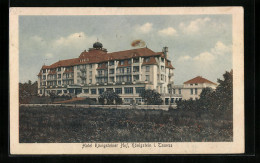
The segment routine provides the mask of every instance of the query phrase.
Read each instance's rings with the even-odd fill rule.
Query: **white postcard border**
[[[139,7],[135,8],[111,8],[101,7],[99,8],[10,8],[9,41],[9,70],[10,78],[9,80],[10,86],[10,154],[221,154],[244,153],[245,149],[244,130],[244,40],[243,7],[173,7],[151,7],[143,8]],[[120,148],[121,143],[104,143],[107,144],[118,144],[118,148],[113,147],[101,148],[95,148],[96,143],[92,143],[92,148],[86,147],[82,149],[83,143],[19,143],[19,102],[18,98],[19,68],[19,26],[18,19],[19,15],[189,15],[191,14],[201,15],[204,14],[231,14],[233,23],[233,74],[233,142],[173,142],[171,143],[165,142],[165,144],[171,144],[173,147],[158,147],[158,142],[149,142],[152,147],[133,148],[132,143],[128,143],[129,148]]]

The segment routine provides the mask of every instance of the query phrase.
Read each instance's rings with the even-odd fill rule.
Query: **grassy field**
[[[156,110],[120,110],[114,109],[88,108],[70,108],[57,106],[57,107],[50,106],[42,107],[29,107],[21,106],[19,114],[19,139],[20,143],[69,143],[92,142],[217,142],[232,141],[233,134],[232,117],[232,113],[208,112],[199,113],[194,111],[174,110],[170,111]]]

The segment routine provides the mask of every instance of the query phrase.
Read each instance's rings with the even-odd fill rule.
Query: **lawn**
[[[174,110],[170,111],[156,110],[142,110],[128,109],[124,110],[95,108],[75,108],[62,106],[52,107],[54,106],[36,107],[31,107],[21,106],[19,113],[19,139],[20,143],[70,143],[93,142],[221,142],[232,141],[233,134],[232,113],[228,114],[219,112],[206,112],[200,113],[192,111]]]

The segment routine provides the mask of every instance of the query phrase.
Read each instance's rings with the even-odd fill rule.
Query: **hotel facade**
[[[134,101],[141,104],[144,100],[139,97],[139,93],[145,89],[150,89],[155,90],[160,93],[164,104],[174,103],[177,101],[182,99],[197,98],[203,87],[208,87],[208,81],[204,80],[200,84],[201,80],[195,80],[196,83],[190,81],[181,86],[175,86],[174,83],[173,72],[174,68],[168,58],[168,47],[163,47],[162,52],[155,52],[148,48],[141,48],[109,53],[107,51],[100,42],[95,42],[92,49],[90,47],[88,51],[83,51],[78,58],[76,58],[65,60],[61,60],[49,66],[43,65],[38,75],[38,93],[40,96],[47,95],[52,92],[58,95],[68,94],[72,94],[78,97],[88,97],[98,102],[98,97],[105,91],[111,90],[119,94],[125,104]],[[190,83],[194,83],[194,97],[189,95]]]
[[[148,48],[141,48],[109,53],[107,51],[100,42],[95,42],[92,49],[90,47],[88,51],[83,51],[78,58],[76,58],[65,60],[61,60],[49,66],[43,65],[38,75],[38,95],[48,95],[51,91],[59,95],[66,94],[74,94],[79,97],[88,97],[92,99],[98,100],[99,95],[108,90],[112,90],[119,94],[124,103],[129,103],[133,100],[139,103],[143,101],[139,96],[140,92],[145,89],[153,89],[160,93],[163,99],[173,96],[171,91],[174,84],[173,75],[174,68],[168,58],[168,48],[164,46],[162,52],[155,52]],[[174,98],[182,98],[179,94]]]

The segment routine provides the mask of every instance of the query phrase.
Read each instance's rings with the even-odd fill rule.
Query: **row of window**
[[[93,94],[97,94],[98,91],[98,94],[102,94],[105,90],[104,88],[99,88],[97,89],[90,89],[90,93]],[[134,92],[134,90],[133,92],[134,88],[132,87],[125,87],[124,89],[124,94],[133,94]],[[120,94],[122,94],[123,92],[123,88],[116,88],[113,90],[113,88],[106,88],[107,91],[111,90],[111,91],[115,91],[115,93]],[[146,89],[143,87],[135,87],[135,92],[137,94],[141,93],[141,92]],[[87,94],[89,93],[89,89],[83,89],[83,92]]]

